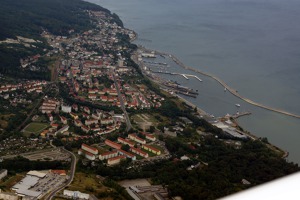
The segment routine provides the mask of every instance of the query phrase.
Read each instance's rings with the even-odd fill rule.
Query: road
[[[76,169],[76,165],[77,161],[76,156],[71,152],[63,148],[61,148],[62,151],[66,151],[65,152],[70,154],[71,156],[71,161],[72,159],[71,163],[70,174],[69,178],[66,183],[51,191],[47,196],[46,198],[45,196],[45,200],[52,200],[52,199],[59,191],[63,189],[67,186],[71,184],[74,178],[75,173]],[[52,143],[51,144],[52,146]]]
[[[119,100],[120,102],[121,108],[124,114],[125,119],[127,128],[126,127],[126,131],[130,131],[128,130],[132,129],[132,125],[130,119],[126,110],[125,105],[123,100],[122,95],[120,91],[120,89],[115,76],[113,73],[113,77],[115,85],[118,95]]]
[[[16,129],[16,131],[20,131],[28,120],[31,118],[34,112],[37,108],[37,107],[41,105],[41,103],[46,95],[50,89],[52,85],[51,83],[47,85],[49,86],[45,89],[43,97],[40,98],[31,111],[27,116],[25,120],[23,121],[21,125],[19,125]]]

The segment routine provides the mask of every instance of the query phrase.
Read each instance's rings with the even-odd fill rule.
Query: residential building
[[[73,199],[83,199],[88,200],[90,197],[90,195],[85,193],[80,193],[82,192],[76,191],[64,190],[63,193],[64,196],[71,197]]]
[[[117,156],[117,157],[110,158],[107,160],[107,164],[110,166],[113,165],[118,164],[122,161],[120,160],[126,159],[126,157],[122,155],[121,156]]]
[[[67,105],[63,105],[62,103],[61,108],[62,112],[69,113],[71,112],[72,107]]]
[[[160,155],[161,153],[161,151],[160,150],[149,145],[144,144],[143,143],[142,148],[153,153],[157,155]]]
[[[147,152],[142,151],[142,150],[137,148],[131,147],[130,150],[132,152],[145,158],[148,158],[149,156]]]
[[[118,151],[120,155],[123,155],[127,157],[127,158],[131,158],[132,160],[136,160],[136,156],[128,152],[121,149],[118,150]]]
[[[107,139],[105,140],[105,144],[113,148],[117,149],[121,149],[122,145],[114,142]]]
[[[79,149],[78,152],[79,155],[84,155],[87,159],[91,160],[95,160],[96,158],[97,157],[93,154],[89,152],[82,149]]]
[[[132,147],[136,144],[135,143],[128,140],[124,139],[120,137],[118,137],[118,142],[119,142],[126,145],[126,144],[130,146],[131,147]]]
[[[145,134],[146,139],[153,141],[156,141],[156,137],[152,134],[147,133],[143,132],[142,133],[144,136]]]
[[[102,160],[112,158],[118,156],[118,152],[116,151],[109,152],[111,151],[107,152],[106,152],[99,155],[99,159]]]
[[[82,149],[93,154],[98,154],[98,149],[95,148],[90,146],[83,143],[81,146]]]
[[[142,144],[146,144],[146,140],[143,139],[139,137],[134,134],[130,134],[128,135],[129,139],[130,139],[137,142]]]

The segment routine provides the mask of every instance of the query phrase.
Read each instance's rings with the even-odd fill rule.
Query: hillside
[[[33,71],[19,70],[20,59],[38,54],[41,54],[50,48],[44,39],[39,35],[45,30],[55,35],[67,36],[71,33],[78,33],[90,29],[93,25],[89,16],[85,10],[103,11],[110,15],[110,11],[99,6],[79,0],[20,0],[16,1],[6,0],[0,0],[0,12],[2,15],[0,19],[0,73],[16,77],[45,79],[49,78],[49,71],[46,66],[41,66],[42,70],[31,72]],[[16,42],[18,36],[35,40],[29,44],[9,42],[3,42],[13,38]],[[117,24],[122,25],[122,23],[116,14],[112,14]],[[47,61],[43,63],[47,66]]]

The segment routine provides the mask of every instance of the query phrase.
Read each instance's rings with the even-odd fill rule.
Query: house
[[[88,107],[84,107],[84,112],[88,113],[89,115],[90,113],[90,109]]]
[[[70,116],[74,119],[78,119],[79,116],[75,113],[71,112],[70,111]]]
[[[98,122],[98,120],[96,119],[88,119],[86,120],[85,121],[85,125],[88,126],[92,124],[97,124]]]
[[[63,124],[67,124],[67,120],[64,116],[60,116],[61,121]]]
[[[48,113],[47,115],[50,122],[54,121],[53,120],[53,117],[51,113]]]
[[[87,134],[90,130],[90,128],[84,125],[81,126],[82,131],[86,132]]]
[[[78,110],[78,105],[77,104],[73,104],[72,107],[73,110],[77,112]]]
[[[113,118],[107,118],[105,119],[101,119],[100,122],[101,124],[105,125],[114,123]]]
[[[89,119],[91,117],[86,113],[82,113],[83,118],[85,118]]]
[[[82,122],[79,120],[74,120],[74,125],[78,127],[82,126]]]

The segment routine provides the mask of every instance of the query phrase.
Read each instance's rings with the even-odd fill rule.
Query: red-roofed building
[[[156,137],[153,135],[148,133],[142,132],[141,132],[144,136],[145,134],[146,139],[153,141],[156,141]]]
[[[117,164],[119,164],[121,161],[122,160],[126,159],[126,157],[122,155],[120,156],[119,156],[111,158],[108,159],[107,163],[109,166]]]
[[[149,145],[144,144],[143,143],[142,148],[155,154],[160,155],[161,153],[161,151],[160,150]]]
[[[99,159],[102,160],[112,158],[118,156],[118,152],[117,151],[113,151],[111,152],[106,152],[99,155]]]
[[[105,144],[113,148],[117,149],[121,149],[122,145],[111,141],[107,139],[105,140]]]
[[[118,150],[119,154],[126,156],[127,158],[131,158],[132,160],[136,160],[136,156],[128,152],[121,149]]]
[[[130,150],[132,152],[145,158],[148,158],[149,157],[148,153],[145,152],[137,148],[131,147]]]
[[[82,149],[79,149],[78,152],[79,155],[84,155],[87,159],[91,160],[95,160],[96,159],[95,155],[89,152]]]
[[[93,154],[98,154],[98,149],[95,148],[90,146],[83,143],[81,146],[82,149]]]
[[[146,144],[146,140],[145,140],[141,138],[140,138],[134,134],[130,134],[128,135],[129,139],[130,139],[137,142],[142,144]]]
[[[60,117],[61,121],[63,124],[67,124],[67,119],[65,117],[61,116]]]
[[[90,131],[90,128],[84,125],[82,125],[81,128],[85,133],[86,131],[86,133]]]
[[[74,120],[74,122],[75,126],[79,127],[82,126],[82,122],[79,120]]]
[[[128,140],[124,139],[120,137],[118,137],[118,142],[121,142],[119,143],[130,145],[128,146],[132,147],[136,144],[135,143]]]
[[[62,176],[66,176],[66,170],[51,170],[52,173],[57,174]]]

